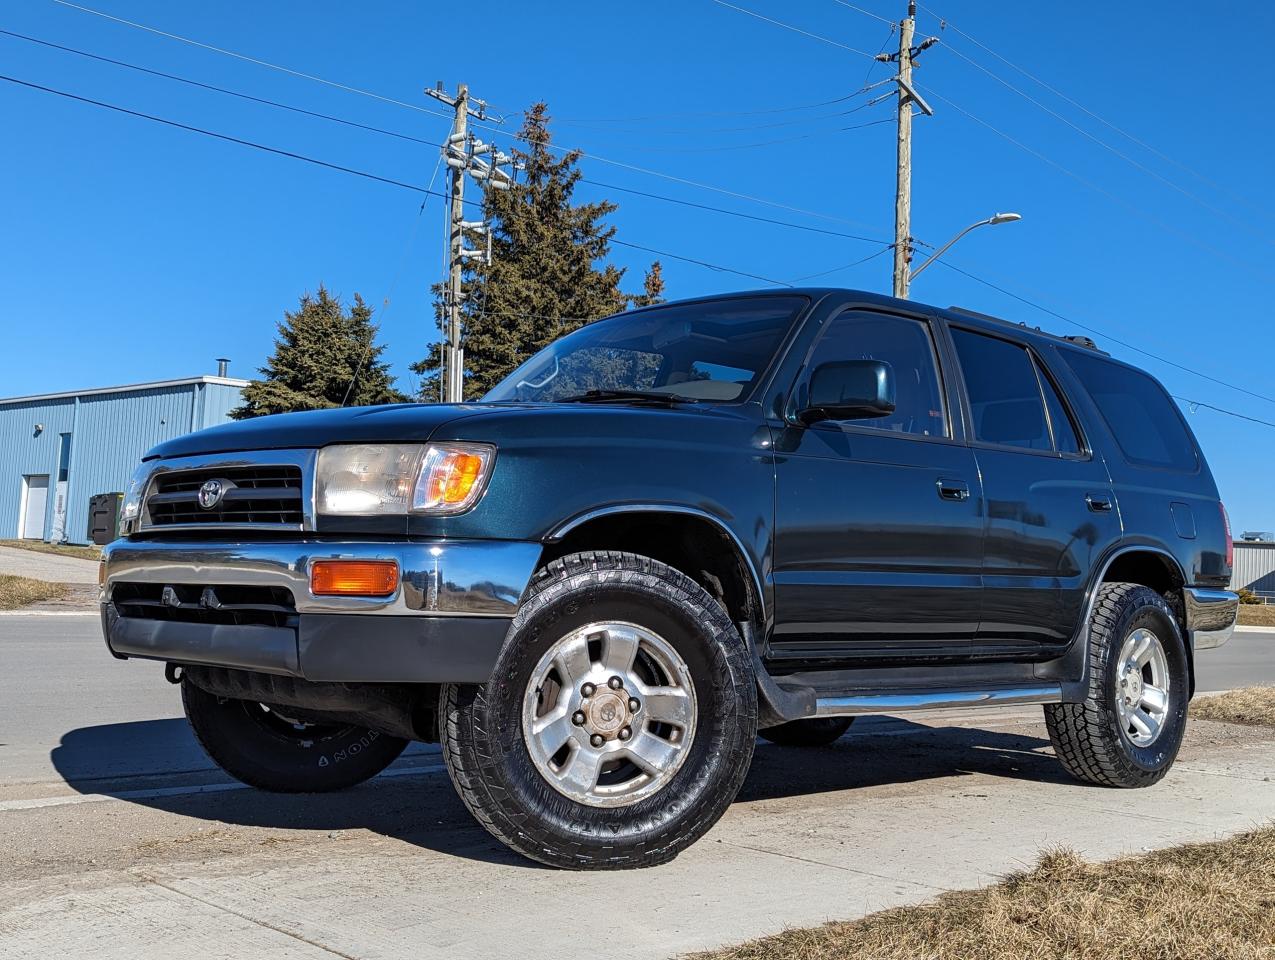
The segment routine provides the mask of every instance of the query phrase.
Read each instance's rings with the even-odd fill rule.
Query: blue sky
[[[915,122],[914,235],[934,245],[998,209],[1021,212],[1023,222],[976,231],[951,253],[951,263],[1076,321],[1226,382],[1272,398],[1271,245],[1272,78],[1260,52],[1228,58],[1240,23],[1247,37],[1265,37],[1275,25],[1275,8],[1164,1],[1136,18],[1136,34],[1096,0],[1013,5],[935,0],[921,13],[918,34],[943,36],[916,74],[937,112]],[[320,283],[379,306],[387,357],[405,390],[413,386],[406,368],[436,340],[426,288],[440,275],[442,204],[406,191],[202,137],[0,82],[5,200],[0,255],[6,351],[0,361],[0,396],[209,373],[217,356],[233,357],[232,373],[248,375],[265,359],[280,313]],[[586,176],[620,186],[885,240],[892,232],[894,146],[891,123],[844,129],[891,116],[887,102],[842,115],[867,97],[815,108],[887,75],[866,56],[764,22],[709,0],[633,4],[411,3],[87,0],[94,9],[433,110],[423,86],[461,81],[510,115],[539,98],[550,103],[557,142],[606,158],[581,161]],[[431,148],[276,110],[0,36],[0,73],[412,183],[427,183],[437,156]],[[7,5],[0,28],[434,141],[447,133],[447,119],[296,78],[43,0]],[[616,192],[619,239],[785,281],[855,261],[881,248],[868,243],[733,218]],[[1190,414],[1238,530],[1275,528],[1269,481],[1273,429],[1200,408]],[[869,54],[887,42],[888,24],[831,0],[737,0],[739,5]],[[914,299],[979,309],[1062,333],[1085,332],[938,265],[915,284]],[[1155,372],[1175,394],[1275,422],[1275,403],[1175,369],[1094,334],[1102,346]],[[756,281],[664,258],[670,297],[758,286]],[[938,16],[1148,145],[1148,150],[1067,103],[952,29],[940,31]],[[847,286],[889,291],[889,254],[826,278]],[[633,165],[809,212],[788,211],[633,170]],[[963,53],[1113,149],[1106,149],[960,57]],[[652,255],[616,247],[633,291]],[[856,0],[856,5],[887,20],[903,15],[903,1]]]

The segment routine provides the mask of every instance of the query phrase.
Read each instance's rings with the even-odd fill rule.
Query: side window
[[[1053,446],[1046,419],[1040,386],[1034,364],[1027,350],[1010,342],[960,329],[952,329],[952,335],[961,366],[972,412],[975,437],[980,441],[1029,449],[1051,451]]]
[[[1198,465],[1195,445],[1178,411],[1162,387],[1149,376],[1141,372],[1081,351],[1064,350],[1063,355],[1094,401],[1127,460],[1134,464],[1185,471],[1194,471]]]
[[[1079,454],[1080,446],[1074,423],[1067,411],[1057,390],[1048,374],[1038,363],[1037,371],[1045,398],[1056,449],[1063,454]]]
[[[854,312],[848,312],[833,319],[818,341],[807,365],[807,375],[822,363],[860,359],[880,360],[890,364],[894,378],[896,409],[890,416],[847,421],[857,427],[866,427],[899,434],[945,437],[948,433],[932,338],[927,325],[920,321],[904,318]]]

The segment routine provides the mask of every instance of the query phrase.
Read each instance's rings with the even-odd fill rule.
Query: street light
[[[1022,219],[1020,214],[1011,212],[997,213],[987,219],[979,221],[966,227],[941,247],[923,263],[917,268],[911,272],[908,279],[910,283],[914,280],[929,266],[937,260],[960,239],[973,230],[979,227],[1017,221]]]

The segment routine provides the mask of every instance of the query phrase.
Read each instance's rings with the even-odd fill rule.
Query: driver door
[[[831,319],[815,342],[796,385],[797,398],[819,364],[858,359],[878,359],[890,364],[896,403],[893,414],[877,418],[800,424],[789,422],[776,434],[777,489],[774,573],[776,621],[771,640],[771,656],[804,660],[835,660],[967,652],[977,631],[982,603],[981,572],[984,532],[980,479],[971,449],[953,434],[953,416],[941,374],[934,331],[929,320],[850,309]]]

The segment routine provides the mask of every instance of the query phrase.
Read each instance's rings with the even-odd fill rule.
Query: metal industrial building
[[[96,494],[122,492],[145,450],[162,441],[226,421],[230,410],[241,403],[241,392],[247,381],[227,377],[223,374],[79,391],[0,399],[0,538],[40,539],[51,542],[88,543],[89,499]]]
[[[1275,598],[1275,542],[1236,540],[1234,546],[1234,562],[1231,589],[1245,588],[1259,595]]]

